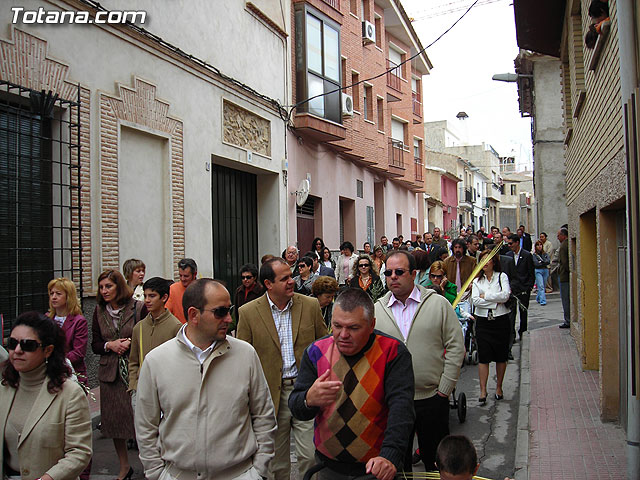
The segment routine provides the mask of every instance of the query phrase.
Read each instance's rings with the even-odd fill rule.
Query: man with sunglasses
[[[414,406],[416,413],[416,429],[421,458],[428,470],[435,470],[435,453],[440,440],[449,434],[449,396],[455,387],[464,355],[464,340],[458,319],[450,303],[442,296],[429,289],[414,284],[416,273],[416,260],[409,252],[391,252],[387,259],[385,274],[389,292],[375,303],[376,326],[380,331],[404,341],[412,356],[415,384]],[[411,441],[405,459],[405,470],[411,472],[413,446]]]
[[[269,387],[276,414],[278,427],[275,442],[275,456],[269,468],[273,480],[290,480],[290,437],[293,433],[299,472],[305,473],[314,463],[313,422],[296,420],[292,416],[287,403],[297,377],[303,353],[306,347],[316,340],[326,335],[327,331],[317,299],[294,293],[294,282],[288,262],[281,258],[273,258],[264,263],[259,272],[260,280],[266,289],[265,295],[242,306],[239,310],[239,318],[237,338],[250,343],[256,350],[261,362]]]
[[[140,458],[148,480],[217,478],[248,480],[268,476],[267,467],[274,453],[275,415],[267,384],[256,352],[250,345],[226,335],[228,326],[231,321],[230,310],[231,304],[229,292],[220,282],[207,278],[194,281],[186,290],[183,297],[183,309],[187,322],[173,339],[157,347],[144,358],[138,383],[135,423]]]

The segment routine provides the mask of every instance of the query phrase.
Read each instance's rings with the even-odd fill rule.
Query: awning
[[[514,7],[517,41],[519,48],[560,58],[560,47],[566,4],[566,0],[514,0]]]

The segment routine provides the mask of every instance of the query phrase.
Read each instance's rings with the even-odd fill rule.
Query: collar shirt
[[[292,323],[291,312],[292,300],[289,301],[283,310],[280,310],[272,301],[269,295],[267,294],[268,301],[280,342],[280,347],[283,363],[282,374],[282,378],[288,379],[297,377],[298,373],[295,361],[292,334]]]
[[[421,301],[419,289],[415,285],[411,293],[404,303],[397,299],[393,293],[391,295],[387,306],[391,309],[395,320],[405,340],[407,339],[413,320],[416,311]]]
[[[458,293],[461,290],[462,286],[461,277],[460,264],[464,256],[462,256],[459,258],[455,257],[456,265],[456,282],[455,282],[457,289]]]
[[[189,339],[186,334],[186,330],[187,324],[184,324],[179,331],[179,335],[181,335],[184,342],[194,354],[198,360],[201,365],[204,363],[207,358],[215,348],[217,342],[215,341],[208,347],[203,350],[198,347],[192,343]]]
[[[514,253],[514,262],[517,266],[519,260],[520,254],[521,256],[522,249],[521,249],[517,252],[519,253]]]

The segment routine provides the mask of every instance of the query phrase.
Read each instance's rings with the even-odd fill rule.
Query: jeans
[[[569,325],[570,323],[570,286],[569,282],[559,282],[562,303],[564,315],[564,324]]]
[[[546,299],[545,288],[547,280],[549,276],[549,270],[546,268],[535,268],[535,275],[537,290],[536,301],[542,305],[546,305]]]

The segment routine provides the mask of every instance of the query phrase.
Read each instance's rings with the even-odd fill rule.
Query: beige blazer
[[[277,416],[279,407],[280,391],[282,387],[282,370],[283,364],[279,338],[271,312],[269,302],[266,294],[242,306],[239,310],[239,319],[237,333],[237,338],[248,342],[254,347],[258,354],[269,388]],[[299,371],[302,356],[305,348],[317,339],[327,335],[327,331],[317,299],[299,294],[294,294],[291,307],[292,329],[292,335],[296,365]]]
[[[56,480],[75,480],[88,464],[92,454],[92,429],[87,399],[82,388],[74,380],[67,380],[60,391],[52,394],[47,391],[47,380],[43,385],[26,420],[18,447],[22,480],[36,480],[46,473]],[[7,385],[0,385],[0,432],[4,435],[7,419],[17,390]],[[4,468],[4,448],[0,448],[0,469]],[[2,471],[3,478],[6,472]]]

